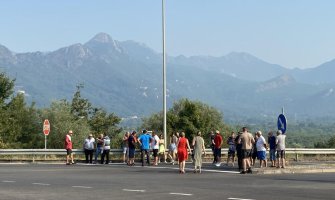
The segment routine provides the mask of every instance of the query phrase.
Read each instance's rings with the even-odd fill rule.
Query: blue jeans
[[[102,147],[97,147],[95,153],[95,163],[97,163],[97,159],[99,155],[102,155],[102,150],[103,152]]]
[[[276,149],[270,149],[270,153],[269,151],[270,155],[270,161],[275,161],[276,159],[276,154],[275,156],[276,152]]]

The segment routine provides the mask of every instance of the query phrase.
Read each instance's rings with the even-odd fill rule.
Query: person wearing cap
[[[276,147],[277,153],[277,168],[285,168],[285,143],[286,135],[282,134],[282,131],[280,130],[277,131],[276,143],[277,149]]]
[[[72,150],[73,147],[71,138],[73,133],[73,131],[71,130],[69,130],[65,138],[65,148],[67,152],[66,161],[66,165],[74,164],[74,160]],[[71,163],[70,161],[71,159]]]
[[[89,134],[88,139],[87,137],[84,141],[83,147],[85,154],[86,163],[88,163],[92,164],[93,154],[94,150],[95,140],[92,134]]]
[[[216,158],[216,162],[215,164],[218,168],[221,164],[221,148],[223,141],[223,139],[218,130],[216,130],[216,134],[214,138],[214,155]]]
[[[105,156],[106,158],[105,164],[109,164],[110,147],[111,141],[108,135],[105,132],[103,140],[103,152],[101,156],[101,160],[100,163],[103,164],[104,162]]]

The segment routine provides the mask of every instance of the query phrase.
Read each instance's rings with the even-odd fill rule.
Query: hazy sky
[[[297,67],[301,68],[314,67],[335,58],[335,0],[282,0],[278,1],[260,0],[166,0],[166,36],[167,54],[172,55],[202,55],[223,56],[233,51],[238,52],[247,52],[268,62],[282,65],[290,68]],[[52,51],[76,43],[84,43],[100,32],[106,32],[118,41],[134,40],[145,44],[161,53],[161,0],[29,0],[1,0],[0,5],[0,43],[15,52],[40,51]]]

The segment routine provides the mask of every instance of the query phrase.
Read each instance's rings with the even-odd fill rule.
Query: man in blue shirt
[[[269,150],[271,165],[272,163],[271,167],[275,167],[276,155],[275,157],[276,149],[276,137],[272,134],[274,133],[270,132],[268,134],[268,143],[270,147],[270,150]]]
[[[150,145],[152,138],[150,134],[148,134],[146,130],[143,130],[143,134],[138,138],[139,145],[140,143],[141,150],[142,166],[144,166],[144,154],[146,154],[147,160],[147,164],[150,165],[150,154],[149,156],[150,149]]]

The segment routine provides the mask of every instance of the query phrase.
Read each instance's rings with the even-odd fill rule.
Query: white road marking
[[[123,191],[134,192],[145,192],[145,190],[139,190],[127,189],[123,189]]]
[[[74,188],[80,188],[87,189],[91,189],[93,187],[83,186],[71,186]]]
[[[168,194],[175,195],[187,196],[191,196],[194,194],[181,193],[170,193]]]
[[[1,182],[5,183],[15,183],[17,181],[13,181],[12,181],[5,180]]]
[[[256,200],[254,199],[250,199],[236,198],[227,198],[230,200]]]
[[[48,186],[50,186],[50,184],[44,183],[31,183],[34,185]]]
[[[202,172],[210,172],[221,173],[225,173],[238,174],[241,172],[231,171],[218,170],[204,169],[202,167]],[[160,169],[170,169],[179,170],[179,168],[175,167],[169,167],[153,166],[144,166],[145,168]],[[188,171],[193,172],[194,168],[184,168]],[[132,166],[134,167],[143,168],[142,166]]]

